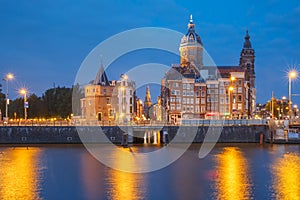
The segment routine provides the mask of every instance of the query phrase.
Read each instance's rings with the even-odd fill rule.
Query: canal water
[[[209,155],[203,159],[198,159],[199,145],[194,143],[183,156],[171,165],[158,171],[142,174],[134,174],[117,171],[105,166],[97,161],[83,146],[77,145],[46,146],[40,147],[36,146],[30,147],[10,147],[4,146],[0,147],[0,199],[8,200],[17,199],[70,199],[74,200],[79,199],[164,199],[271,199],[300,199],[300,145],[265,145],[261,146],[257,144],[217,144]],[[159,146],[133,146],[132,149],[137,152],[142,151],[156,150]]]

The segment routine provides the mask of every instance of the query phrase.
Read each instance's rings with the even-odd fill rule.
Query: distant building
[[[108,79],[106,74],[102,65],[101,65],[95,79],[89,84],[84,87],[84,93],[85,97],[81,101],[81,105],[82,117],[86,119],[86,121],[91,122],[103,121],[108,122],[113,122],[115,117],[113,109],[111,105],[111,99],[115,85],[115,81],[110,82]]]
[[[113,95],[113,105],[112,107],[114,110],[117,123],[126,124],[133,121],[134,120],[135,110],[135,103],[136,99],[135,92],[135,83],[134,81],[129,79],[127,75],[123,74],[122,74],[119,81],[117,81],[115,91]]]
[[[251,118],[255,110],[256,95],[255,84],[254,59],[254,51],[250,42],[250,37],[247,30],[243,48],[241,53],[239,66],[204,66],[203,61],[203,44],[200,37],[195,31],[195,26],[191,17],[188,27],[188,33],[181,38],[180,49],[180,65],[173,65],[162,80],[161,93],[161,104],[164,109],[162,115],[163,119],[175,124],[180,123],[182,119],[200,119],[209,118],[213,116],[220,118]]]
[[[85,95],[83,99],[81,99],[81,104],[82,118],[88,123],[95,123],[110,124],[114,122],[123,124],[132,122],[134,118],[135,114],[135,103],[136,99],[135,92],[135,82],[129,79],[126,75],[121,75],[120,81],[109,81],[102,65],[101,65],[95,79],[88,84],[84,88],[84,93]]]
[[[144,104],[144,114],[146,118],[149,118],[149,110],[152,105],[150,90],[149,86],[147,86],[146,89],[146,94]]]
[[[157,101],[157,103],[155,103],[150,107],[149,112],[149,117],[152,121],[154,123],[161,123],[163,118],[162,113],[163,113],[162,111],[161,100],[160,96],[158,96]]]
[[[144,116],[143,101],[141,99],[137,98],[136,101],[136,109],[135,107],[136,113],[136,121],[140,121],[144,120]]]

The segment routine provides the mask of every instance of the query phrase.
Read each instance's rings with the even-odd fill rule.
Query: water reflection
[[[225,147],[222,153],[216,155],[216,174],[217,174],[215,183],[216,191],[214,195],[215,199],[229,200],[236,199],[250,199],[251,187],[248,176],[249,172],[248,171],[248,165],[247,161],[243,155],[243,154],[238,148],[234,147]]]
[[[273,188],[275,192],[276,199],[299,200],[300,198],[300,157],[299,153],[298,155],[294,153],[289,153],[291,154],[286,154],[285,153],[283,157],[277,159],[274,164],[271,168],[273,173],[274,179],[273,184]]]
[[[130,199],[134,200],[141,199],[145,199],[146,197],[146,188],[147,188],[146,184],[147,180],[145,180],[147,175],[133,173],[129,173],[116,170],[112,169],[109,169],[109,173],[107,177],[107,179],[109,187],[108,192],[109,199],[117,200]],[[128,160],[122,156],[123,154],[118,151],[114,151],[112,158],[113,157],[115,162],[115,166],[122,165],[134,166],[134,165],[136,161],[132,160]],[[126,152],[127,150],[131,151],[130,149],[124,149]]]
[[[24,200],[35,199],[40,199],[39,194],[40,186],[39,179],[40,181],[40,176],[39,172],[40,168],[39,163],[40,149],[31,148],[27,150],[26,148],[19,148],[13,149],[9,148],[7,149],[1,150],[0,161],[0,199],[20,199]]]

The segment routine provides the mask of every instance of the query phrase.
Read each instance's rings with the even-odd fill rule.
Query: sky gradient
[[[82,62],[89,52],[102,41],[115,34],[129,29],[141,27],[163,27],[186,33],[190,13],[192,13],[197,32],[200,36],[205,48],[214,60],[217,65],[238,65],[246,28],[248,28],[256,55],[255,68],[256,73],[257,101],[263,103],[269,99],[273,89],[276,97],[287,96],[288,89],[287,70],[294,65],[299,69],[300,47],[300,2],[296,0],[291,0],[286,3],[278,0],[254,1],[207,1],[201,0],[189,1],[159,0],[129,1],[114,0],[110,1],[91,1],[62,0],[55,2],[49,0],[37,1],[30,1],[0,1],[0,73],[3,77],[8,72],[15,74],[16,78],[10,84],[10,91],[11,97],[16,98],[18,88],[25,86],[33,93],[40,95],[46,90],[54,86],[64,86],[71,87],[75,79],[76,74]],[[150,62],[158,62],[166,64],[179,63],[178,59],[171,56],[164,56],[158,57],[151,53],[137,53],[114,62],[114,70],[109,71],[108,75],[110,79],[116,79],[130,66]],[[299,80],[293,83],[293,93],[300,93]],[[295,97],[294,101],[300,103],[300,97]]]

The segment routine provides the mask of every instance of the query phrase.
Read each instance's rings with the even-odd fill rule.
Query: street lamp
[[[296,78],[298,74],[299,73],[295,70],[292,70],[288,72],[288,81],[289,79],[288,91],[289,111],[289,116],[291,120],[292,114],[292,87],[291,89],[292,85],[292,80]]]
[[[8,122],[8,107],[9,103],[8,92],[8,81],[13,79],[14,78],[13,74],[9,73],[2,79],[5,81],[6,81],[6,108],[5,117]]]
[[[23,88],[21,89],[20,89],[19,93],[23,95],[24,95],[24,119],[27,120],[27,110],[28,106],[27,97],[27,90]]]

